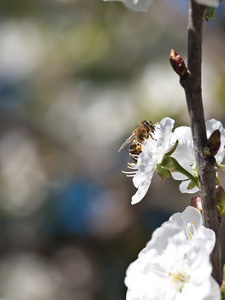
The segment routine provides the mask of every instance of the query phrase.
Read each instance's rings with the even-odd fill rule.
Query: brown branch
[[[188,31],[188,57],[187,72],[184,74],[180,74],[180,82],[185,91],[188,110],[193,139],[196,160],[200,187],[200,194],[203,208],[202,212],[204,225],[208,228],[211,228],[216,233],[216,244],[211,255],[211,260],[213,267],[212,275],[218,283],[221,283],[221,250],[219,228],[219,222],[217,214],[215,183],[215,161],[214,157],[206,158],[204,155],[204,149],[207,144],[207,140],[205,123],[202,99],[201,80],[202,43],[202,29],[205,6],[199,5],[193,0],[189,0]]]

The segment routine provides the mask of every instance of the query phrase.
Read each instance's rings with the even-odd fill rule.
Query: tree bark
[[[221,251],[219,227],[219,222],[217,214],[216,195],[215,188],[216,184],[215,167],[215,160],[213,157],[209,160],[204,157],[204,147],[206,146],[207,140],[205,123],[202,99],[201,76],[202,46],[202,31],[205,6],[199,5],[193,0],[189,0],[188,29],[188,51],[187,76],[180,76],[180,82],[185,91],[191,128],[192,129],[193,141],[196,159],[200,188],[200,193],[203,211],[202,212],[204,226],[213,230],[216,235],[216,244],[211,255],[211,260],[213,267],[212,275],[220,285],[222,280],[221,259]]]

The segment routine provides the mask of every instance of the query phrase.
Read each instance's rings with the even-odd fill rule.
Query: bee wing
[[[122,145],[119,149],[118,152],[119,152],[128,144],[132,141],[135,136],[135,134],[132,134]]]

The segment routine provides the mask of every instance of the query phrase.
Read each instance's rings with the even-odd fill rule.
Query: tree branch
[[[203,19],[205,10],[205,6],[199,5],[193,0],[189,0],[188,29],[188,57],[187,72],[184,74],[178,73],[180,76],[180,82],[185,91],[190,123],[192,131],[194,147],[200,186],[200,194],[202,202],[202,208],[203,222],[206,227],[214,230],[216,237],[216,244],[211,256],[211,261],[213,266],[213,270],[212,274],[216,281],[220,284],[222,279],[221,276],[221,252],[219,228],[219,222],[217,214],[216,196],[215,185],[216,187],[215,177],[215,161],[214,157],[208,158],[204,157],[204,148],[207,143],[207,138],[202,100],[201,77],[202,45],[202,33]]]

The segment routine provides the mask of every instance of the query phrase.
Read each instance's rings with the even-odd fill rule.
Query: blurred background
[[[179,182],[167,179],[163,184],[156,174],[147,196],[137,205],[131,206],[131,197],[135,192],[131,179],[125,177],[121,172],[130,160],[127,147],[118,154],[118,149],[139,122],[144,119],[150,120],[154,123],[167,116],[175,119],[175,126],[189,125],[184,93],[179,84],[178,77],[170,67],[169,52],[172,47],[186,59],[187,1],[173,0],[157,0],[147,14],[135,13],[127,9],[120,3],[86,0],[1,0],[0,5],[0,235],[0,298],[11,300],[75,300],[125,300],[126,289],[123,282],[128,265],[134,260],[150,238],[152,231],[174,213],[183,210],[189,203],[191,196],[179,194]],[[203,93],[206,119],[215,118],[225,124],[225,6],[223,2],[216,12],[216,20],[204,23],[203,68]],[[225,186],[225,178],[222,174],[221,184]],[[225,240],[224,225],[222,233]]]

